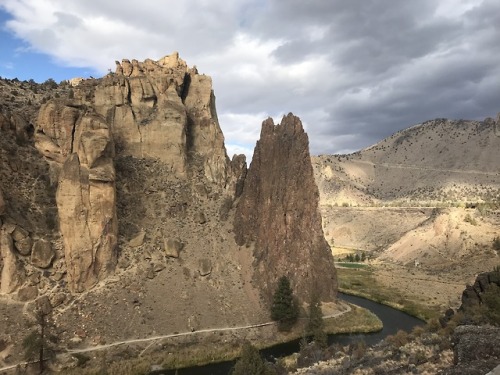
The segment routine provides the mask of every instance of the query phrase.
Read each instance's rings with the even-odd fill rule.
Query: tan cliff
[[[226,155],[223,136],[218,123],[210,77],[198,74],[195,68],[190,69],[177,53],[156,61],[148,60],[143,62],[123,60],[121,64],[117,63],[116,73],[108,75],[98,82],[81,82],[70,99],[49,101],[40,108],[35,131],[35,144],[51,166],[51,179],[58,181],[57,198],[61,234],[64,240],[65,258],[70,288],[75,291],[83,291],[114,271],[117,260],[117,241],[116,194],[114,160],[115,150],[122,156],[156,159],[168,166],[168,172],[181,179],[186,179],[195,174],[200,174],[209,182],[223,188],[231,185],[229,160]]]
[[[76,86],[64,81],[58,85],[0,79],[0,309],[6,318],[0,321],[0,341],[7,344],[0,351],[0,367],[21,360],[21,341],[30,332],[26,322],[39,300],[50,304],[57,323],[59,348],[92,347],[96,345],[187,332],[260,324],[270,320],[267,301],[277,278],[283,274],[290,275],[299,300],[307,302],[312,287],[318,286],[324,301],[336,299],[335,269],[321,230],[321,219],[317,212],[318,194],[314,184],[307,137],[298,118],[288,115],[276,129],[267,120],[256,153],[263,163],[276,158],[283,168],[276,164],[270,168],[247,167],[245,155],[227,158],[223,135],[218,122],[211,79],[191,68],[175,53],[157,61],[121,60],[115,71],[100,79],[83,79]],[[240,201],[248,205],[257,191],[269,192],[276,185],[269,213],[258,199],[251,223],[241,218]],[[203,345],[238,342],[242,336],[229,333],[202,336]],[[235,240],[244,233],[250,247],[242,246]],[[285,240],[284,247],[266,247]],[[287,137],[283,143],[279,142],[280,134]],[[265,229],[274,220],[276,225]]]
[[[175,54],[156,60],[118,62],[116,72],[99,79],[85,79],[74,86],[67,82],[56,85],[0,79],[0,307],[6,318],[0,322],[0,340],[7,342],[7,349],[0,351],[0,367],[5,353],[21,353],[20,344],[27,333],[26,318],[39,300],[48,301],[57,319],[60,346],[92,346],[102,342],[112,342],[205,329],[259,324],[270,320],[266,302],[277,278],[283,273],[290,275],[300,300],[306,302],[315,283],[319,284],[323,300],[333,300],[336,294],[335,270],[326,250],[317,209],[318,194],[314,187],[307,137],[297,117],[287,116],[281,126],[267,125],[257,148],[262,161],[272,157],[284,162],[268,168],[247,167],[245,155],[238,155],[229,160],[217,116],[210,77],[198,73]],[[259,184],[274,174],[280,177],[269,181],[276,186],[272,207],[266,207],[266,201],[256,201],[257,221],[268,223],[278,217],[280,224],[261,231],[257,222],[245,229],[247,218],[234,220],[240,203],[251,199],[253,187],[266,190],[271,186]],[[291,245],[266,253],[261,245],[273,238]],[[242,230],[248,232],[250,247],[240,246],[234,236]],[[274,135],[283,131],[287,142],[280,144]],[[227,334],[212,340],[235,340]]]

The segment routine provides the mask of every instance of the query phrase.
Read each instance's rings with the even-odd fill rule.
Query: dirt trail
[[[108,349],[114,347],[127,344],[142,343],[183,336],[194,335],[205,333],[221,332],[226,331],[233,331],[258,328],[277,324],[274,321],[273,322],[269,322],[251,325],[233,327],[229,327],[206,329],[199,330],[165,335],[155,336],[139,339],[133,339],[115,342],[109,344],[93,346],[85,348],[66,350],[66,353],[74,354],[79,353],[83,353]],[[337,317],[351,311],[352,309],[348,304],[346,310],[324,316],[324,319]],[[0,368],[0,373],[9,370],[14,369],[18,366],[23,366],[29,363],[25,362],[22,362],[16,364]]]
[[[498,172],[487,172],[471,169],[472,170],[454,169],[435,168],[429,167],[425,167],[414,165],[407,164],[387,163],[374,163],[369,161],[361,160],[350,160],[350,162],[369,165],[374,166],[378,166],[388,168],[406,169],[427,171],[448,172],[452,173],[473,174],[490,175],[494,176],[498,176]]]

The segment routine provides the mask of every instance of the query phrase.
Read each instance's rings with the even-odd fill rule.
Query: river
[[[363,340],[369,345],[375,344],[389,335],[395,334],[399,330],[411,331],[415,326],[426,324],[421,320],[391,307],[363,298],[339,293],[339,298],[345,301],[358,305],[371,311],[379,317],[383,324],[383,329],[377,333],[359,334],[345,334],[329,335],[328,340],[329,345],[336,343],[344,345],[361,340]],[[151,372],[150,375],[228,375],[234,364],[234,360],[220,363],[206,365],[175,370],[163,370]],[[300,340],[294,340],[294,341],[282,344],[279,344],[261,351],[262,356],[269,359],[290,355],[300,350]]]

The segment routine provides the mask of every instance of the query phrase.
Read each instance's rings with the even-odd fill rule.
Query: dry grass
[[[350,305],[352,310],[348,313],[335,318],[325,319],[325,331],[329,334],[352,333],[367,333],[380,331],[383,327],[382,323],[378,317],[368,310],[354,305]]]
[[[438,316],[440,312],[440,307],[435,305],[424,304],[413,296],[404,294],[399,290],[394,287],[389,287],[378,282],[372,269],[338,269],[339,290],[346,293],[363,297],[392,307],[406,312],[409,314],[425,320],[428,320]]]

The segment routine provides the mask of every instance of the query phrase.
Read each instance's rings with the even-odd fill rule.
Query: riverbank
[[[95,351],[89,350],[71,354],[65,354],[62,359],[67,365],[71,357],[76,358],[76,368],[64,370],[66,374],[81,375],[97,374],[104,367],[109,375],[118,374],[138,373],[150,370],[152,365],[167,369],[183,368],[233,360],[239,357],[242,343],[247,340],[260,349],[268,348],[280,344],[296,340],[303,336],[308,319],[303,314],[295,327],[289,332],[278,332],[275,324],[246,329],[197,332],[161,339],[153,340],[149,343],[141,342],[135,342],[117,347],[110,347]],[[336,304],[324,304],[323,309],[327,334],[333,334],[350,332],[355,333],[375,332],[382,329],[382,323],[374,314],[363,308],[340,301]]]
[[[349,268],[338,268],[337,272],[339,284],[339,291],[346,294],[362,297],[380,303],[405,312],[420,319],[427,321],[439,317],[448,307],[457,307],[463,286],[459,283],[448,282],[424,273],[423,271],[410,270],[396,265],[374,264],[369,267],[355,269]]]

